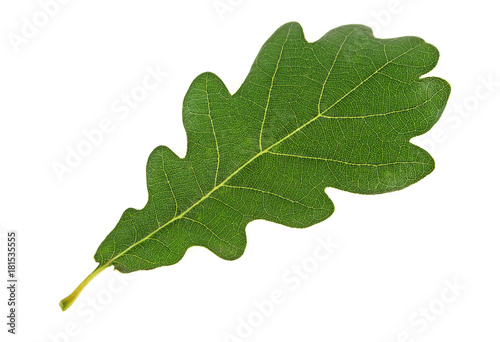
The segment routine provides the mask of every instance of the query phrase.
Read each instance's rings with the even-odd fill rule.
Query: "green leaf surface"
[[[183,120],[188,142],[186,158],[180,158],[167,147],[161,145],[151,153],[147,165],[148,202],[142,210],[127,209],[114,229],[100,245],[94,257],[99,266],[72,295],[61,302],[61,308],[67,308],[86,284],[96,275],[109,266],[125,273],[176,264],[190,246],[204,246],[221,258],[231,260],[242,256],[246,245],[245,227],[253,220],[262,219],[297,228],[309,227],[328,218],[334,211],[334,205],[325,192],[326,186],[361,194],[377,194],[402,189],[420,180],[434,169],[434,161],[426,151],[410,143],[410,139],[427,131],[435,124],[443,111],[450,92],[450,85],[442,79],[434,77],[420,78],[436,65],[439,55],[435,47],[416,37],[376,39],[369,28],[361,25],[347,25],[331,30],[315,43],[307,42],[299,23],[288,23],[279,28],[264,45],[257,56],[246,79],[235,94],[230,94],[222,80],[212,73],[203,73],[193,81],[184,99]]]

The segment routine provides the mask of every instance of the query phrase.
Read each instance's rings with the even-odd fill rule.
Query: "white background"
[[[499,341],[500,293],[498,198],[499,61],[498,10],[491,1],[380,0],[364,1],[220,0],[232,9],[218,14],[212,0],[180,1],[76,1],[66,1],[44,24],[41,4],[34,0],[3,1],[0,6],[0,95],[0,285],[1,341],[224,341],[227,332],[245,341]],[[248,227],[248,245],[244,256],[235,261],[223,261],[201,247],[191,248],[182,261],[173,266],[121,276],[122,282],[115,281],[117,272],[107,269],[87,287],[73,307],[63,313],[57,306],[96,266],[92,255],[127,207],[142,208],[146,202],[145,167],[148,154],[158,145],[167,145],[182,157],[187,145],[181,118],[182,99],[191,81],[204,70],[217,73],[234,93],[244,79],[257,52],[274,30],[288,21],[299,21],[309,41],[317,40],[330,29],[348,23],[370,24],[379,38],[417,35],[440,49],[440,61],[431,74],[446,79],[453,87],[446,113],[432,131],[414,141],[431,152],[436,161],[436,170],[422,181],[400,192],[368,197],[327,189],[337,208],[332,217],[308,229],[296,230],[263,221],[252,222]],[[18,335],[14,338],[6,333],[5,231],[19,231],[19,300]],[[59,180],[53,169],[53,162],[65,163],[67,150],[86,140],[82,130],[95,130],[103,119],[111,120],[114,128],[80,163]],[[124,120],[110,106],[142,83],[148,68],[170,72]],[[285,297],[261,323],[255,303],[268,299],[279,290]],[[312,259],[319,240],[333,240],[340,246],[325,260],[314,264]],[[309,266],[308,278],[301,281],[298,289],[283,280],[296,264]],[[42,27],[16,46],[11,37],[22,36],[25,19]],[[255,327],[244,337],[237,330],[248,318]],[[449,282],[461,285],[456,295],[446,289]],[[425,319],[421,310],[430,310]]]

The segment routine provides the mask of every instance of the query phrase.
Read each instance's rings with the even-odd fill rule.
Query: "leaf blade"
[[[356,193],[380,193],[400,189],[422,178],[434,168],[433,160],[425,151],[408,143],[396,148],[404,139],[429,129],[433,124],[422,120],[411,129],[405,125],[409,120],[399,120],[397,130],[386,116],[408,114],[411,120],[422,107],[438,104],[443,108],[447,95],[433,102],[440,92],[449,89],[446,82],[436,78],[419,79],[419,76],[433,68],[438,58],[437,50],[419,38],[407,37],[385,40],[373,38],[369,29],[360,25],[349,25],[332,30],[315,43],[307,43],[299,24],[291,23],[283,26],[264,44],[247,78],[239,90],[231,96],[222,81],[215,74],[205,73],[193,81],[184,103],[184,121],[188,137],[188,152],[184,162],[165,149],[160,153],[164,175],[170,192],[174,192],[165,168],[182,170],[176,179],[185,178],[188,170],[193,170],[197,186],[193,186],[192,180],[176,186],[184,192],[195,188],[198,194],[191,193],[179,202],[172,217],[157,219],[157,228],[119,254],[106,261],[124,272],[170,264],[180,258],[161,260],[152,256],[143,245],[151,239],[159,241],[172,240],[171,236],[160,234],[160,239],[155,238],[155,234],[178,221],[178,235],[191,243],[174,243],[177,257],[192,245],[204,245],[222,258],[231,259],[239,257],[245,249],[244,226],[253,219],[262,218],[290,226],[305,227],[324,219],[333,213],[333,205],[323,191],[328,184],[314,181],[314,201],[321,204],[316,207],[304,203],[305,193],[298,196],[275,184],[281,173],[264,175],[250,165],[269,173],[278,162],[284,167],[289,163],[324,174],[331,173],[335,179],[328,181],[335,187]],[[337,147],[338,157],[328,149],[317,149],[313,139],[321,135],[319,140],[332,146],[339,144],[339,138],[327,132],[349,132],[351,137],[368,136],[373,139],[345,139],[343,147]],[[373,101],[378,95],[373,90],[374,85],[391,89],[406,97],[406,101]],[[300,94],[315,81],[321,90],[304,101]],[[311,105],[292,120],[290,113],[284,113],[287,104],[302,109],[308,101]],[[138,259],[136,267],[126,268],[116,261],[125,256]],[[347,62],[359,66],[353,70],[359,78],[344,76]],[[207,210],[238,219],[231,221],[211,218]],[[386,142],[376,138],[381,129],[397,131],[398,135],[385,132]],[[242,137],[246,138],[246,153],[235,151],[243,146],[236,141]],[[287,220],[268,210],[269,206],[292,218]],[[244,126],[241,117],[254,126],[245,130],[233,129]],[[149,193],[166,193],[164,188],[149,187]],[[330,45],[329,62],[319,60]],[[294,184],[303,173],[286,178],[289,184]],[[439,91],[425,92],[425,87],[436,87],[436,83],[442,84]],[[155,207],[167,208],[173,201],[161,201]],[[375,149],[368,158],[360,152],[367,148]],[[148,177],[155,168],[148,161]],[[251,110],[253,117],[237,114]],[[322,82],[316,72],[323,67]],[[232,235],[240,237],[235,241],[224,237]],[[394,103],[396,107],[388,111],[386,106]],[[351,108],[361,108],[361,112],[352,113]],[[393,149],[385,155],[376,152]],[[291,102],[293,95],[302,101]],[[310,66],[314,56],[318,64]],[[239,156],[241,160],[233,161],[232,156]],[[363,121],[362,125],[348,121]],[[243,203],[254,203],[246,208]],[[232,226],[230,230],[219,227]],[[155,215],[162,210],[154,209]]]

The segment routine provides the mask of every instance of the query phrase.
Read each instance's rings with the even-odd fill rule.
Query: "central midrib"
[[[199,204],[208,198],[217,190],[225,185],[231,178],[237,174],[249,164],[256,159],[284,141],[297,132],[301,130],[312,122],[318,118],[323,114],[319,114],[304,124],[288,135],[284,138],[278,141],[264,150],[259,152],[251,158],[225,179],[197,201],[182,213],[174,217],[164,224],[159,227],[149,234],[140,240],[136,242],[126,249],[118,254],[114,257],[106,262],[103,266],[104,269],[109,266],[116,260],[122,256],[134,247],[138,245],[147,240],[159,231],[175,221],[182,218],[189,212]]]
[[[235,171],[196,202],[182,213],[174,217],[137,242],[135,242],[130,246],[102,265],[103,269],[111,266],[113,262],[122,256],[136,246],[147,240],[159,231],[177,220],[181,219],[183,217],[199,204],[211,196],[216,191],[225,185],[229,180],[257,158],[266,153],[276,146],[280,144],[319,118],[323,116],[323,114],[330,110],[359,87],[371,78],[386,66],[398,58],[408,53],[422,44],[418,44],[405,52],[388,61],[376,70],[364,80],[357,85],[327,108],[308,121],[280,140],[271,145],[266,149],[259,152],[242,165]]]

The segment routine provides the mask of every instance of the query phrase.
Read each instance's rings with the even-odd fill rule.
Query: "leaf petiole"
[[[98,275],[105,269],[109,266],[107,265],[101,265],[103,266],[98,266],[90,275],[86,277],[76,289],[68,296],[62,300],[59,304],[60,308],[64,311],[68,309],[74,302],[78,297],[84,288]]]

